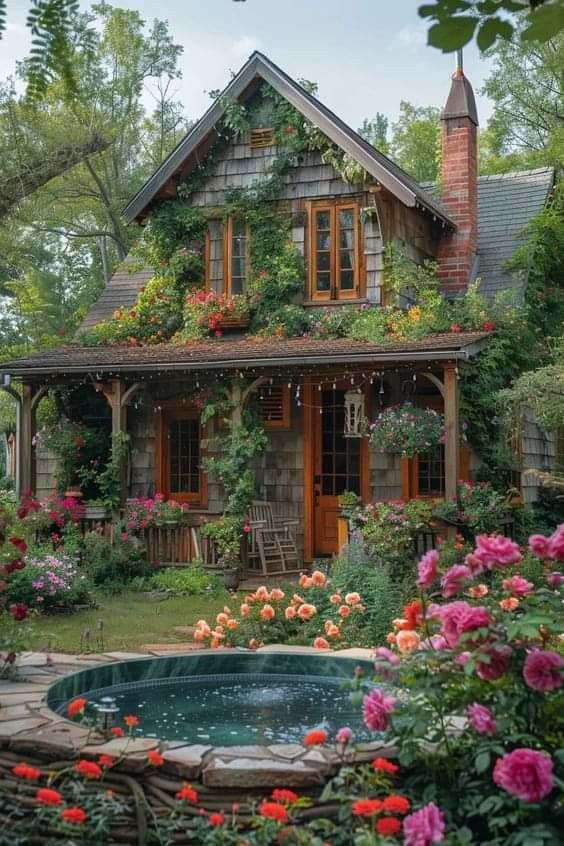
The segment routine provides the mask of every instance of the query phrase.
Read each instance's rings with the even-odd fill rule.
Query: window
[[[311,230],[311,298],[318,300],[329,300],[358,298],[360,277],[359,266],[359,210],[357,204],[348,202],[328,205],[312,205]]]
[[[290,425],[290,390],[287,385],[268,385],[259,390],[258,398],[259,412],[261,418],[266,429],[287,429]]]
[[[232,295],[240,295],[246,293],[246,288],[249,264],[249,226],[242,218],[229,218],[227,229],[227,247],[226,251],[227,273],[227,294]]]
[[[441,444],[436,447],[427,453],[418,455],[414,462],[415,487],[418,496],[427,497],[443,497],[445,492],[445,452],[444,445]]]
[[[206,483],[202,468],[201,427],[199,413],[195,408],[174,406],[168,407],[164,406],[159,416],[159,424],[156,465],[156,487],[167,496],[181,502],[188,502],[201,505],[205,504],[206,496]]]
[[[326,390],[322,392],[321,417],[321,495],[338,496],[348,491],[361,495],[361,438],[345,438],[344,433],[344,424],[345,410],[344,391],[340,390],[332,391]]]

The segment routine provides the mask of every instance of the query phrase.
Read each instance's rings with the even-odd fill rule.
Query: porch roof
[[[183,345],[165,344],[139,347],[125,346],[84,347],[72,345],[43,351],[30,356],[1,363],[0,372],[28,380],[39,376],[50,377],[90,373],[97,376],[121,373],[139,373],[155,371],[176,372],[256,368],[354,364],[385,364],[452,360],[465,361],[480,351],[489,333],[482,332],[436,334],[413,341],[392,342],[384,345],[344,338],[336,339],[315,339],[307,337],[286,339],[274,338],[263,339],[250,336],[226,337]]]

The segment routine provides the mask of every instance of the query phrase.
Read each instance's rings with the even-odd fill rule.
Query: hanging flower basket
[[[444,420],[443,415],[431,409],[420,408],[409,403],[391,406],[380,413],[370,427],[370,444],[380,451],[399,455],[410,458],[418,454],[427,452],[442,443],[444,438]]]

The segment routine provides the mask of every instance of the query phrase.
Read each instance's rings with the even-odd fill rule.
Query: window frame
[[[309,296],[311,301],[320,302],[336,302],[359,299],[362,295],[362,259],[361,240],[362,228],[360,217],[360,205],[358,199],[345,199],[311,202],[309,210]],[[330,287],[328,291],[317,291],[317,274],[318,270],[317,261],[317,214],[328,211],[330,218],[330,226],[329,269]],[[340,242],[341,227],[340,220],[340,212],[349,210],[353,212],[353,289],[342,289],[340,275],[342,270],[339,259],[341,251]]]
[[[243,218],[235,216],[229,216],[224,226],[224,291],[227,296],[243,296],[247,293],[247,289],[250,273],[250,227],[247,221],[244,221],[245,225],[245,266],[244,289],[242,293],[238,294],[234,294],[232,288],[232,284],[233,232],[233,224],[235,220],[243,220]]]
[[[207,475],[203,468],[203,462],[206,452],[202,446],[206,436],[206,428],[200,424],[199,429],[199,489],[198,493],[186,492],[176,492],[170,490],[170,446],[168,434],[170,423],[182,420],[201,420],[201,413],[194,404],[161,401],[157,418],[155,464],[155,483],[158,491],[162,493],[168,498],[172,496],[176,501],[200,507],[207,507],[208,496],[207,485]]]

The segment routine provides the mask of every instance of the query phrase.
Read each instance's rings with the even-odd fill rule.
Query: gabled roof
[[[455,224],[436,201],[397,165],[377,150],[318,100],[265,56],[256,50],[204,115],[194,126],[132,199],[124,210],[125,219],[130,222],[142,214],[161,189],[185,164],[187,159],[208,137],[224,113],[223,97],[241,99],[258,78],[265,81],[336,144],[356,161],[378,182],[407,206],[413,207],[418,205],[428,210],[445,224],[455,228]]]
[[[306,337],[282,339],[278,338],[264,339],[248,336],[205,340],[185,345],[161,344],[141,346],[104,346],[94,347],[68,346],[43,351],[24,358],[0,363],[0,373],[9,373],[13,376],[51,376],[88,374],[147,373],[156,371],[163,373],[215,370],[236,370],[288,366],[329,366],[354,363],[370,365],[424,361],[467,360],[479,352],[489,335],[483,332],[437,334],[410,341],[392,342],[386,345],[346,338],[332,339],[318,339]]]

